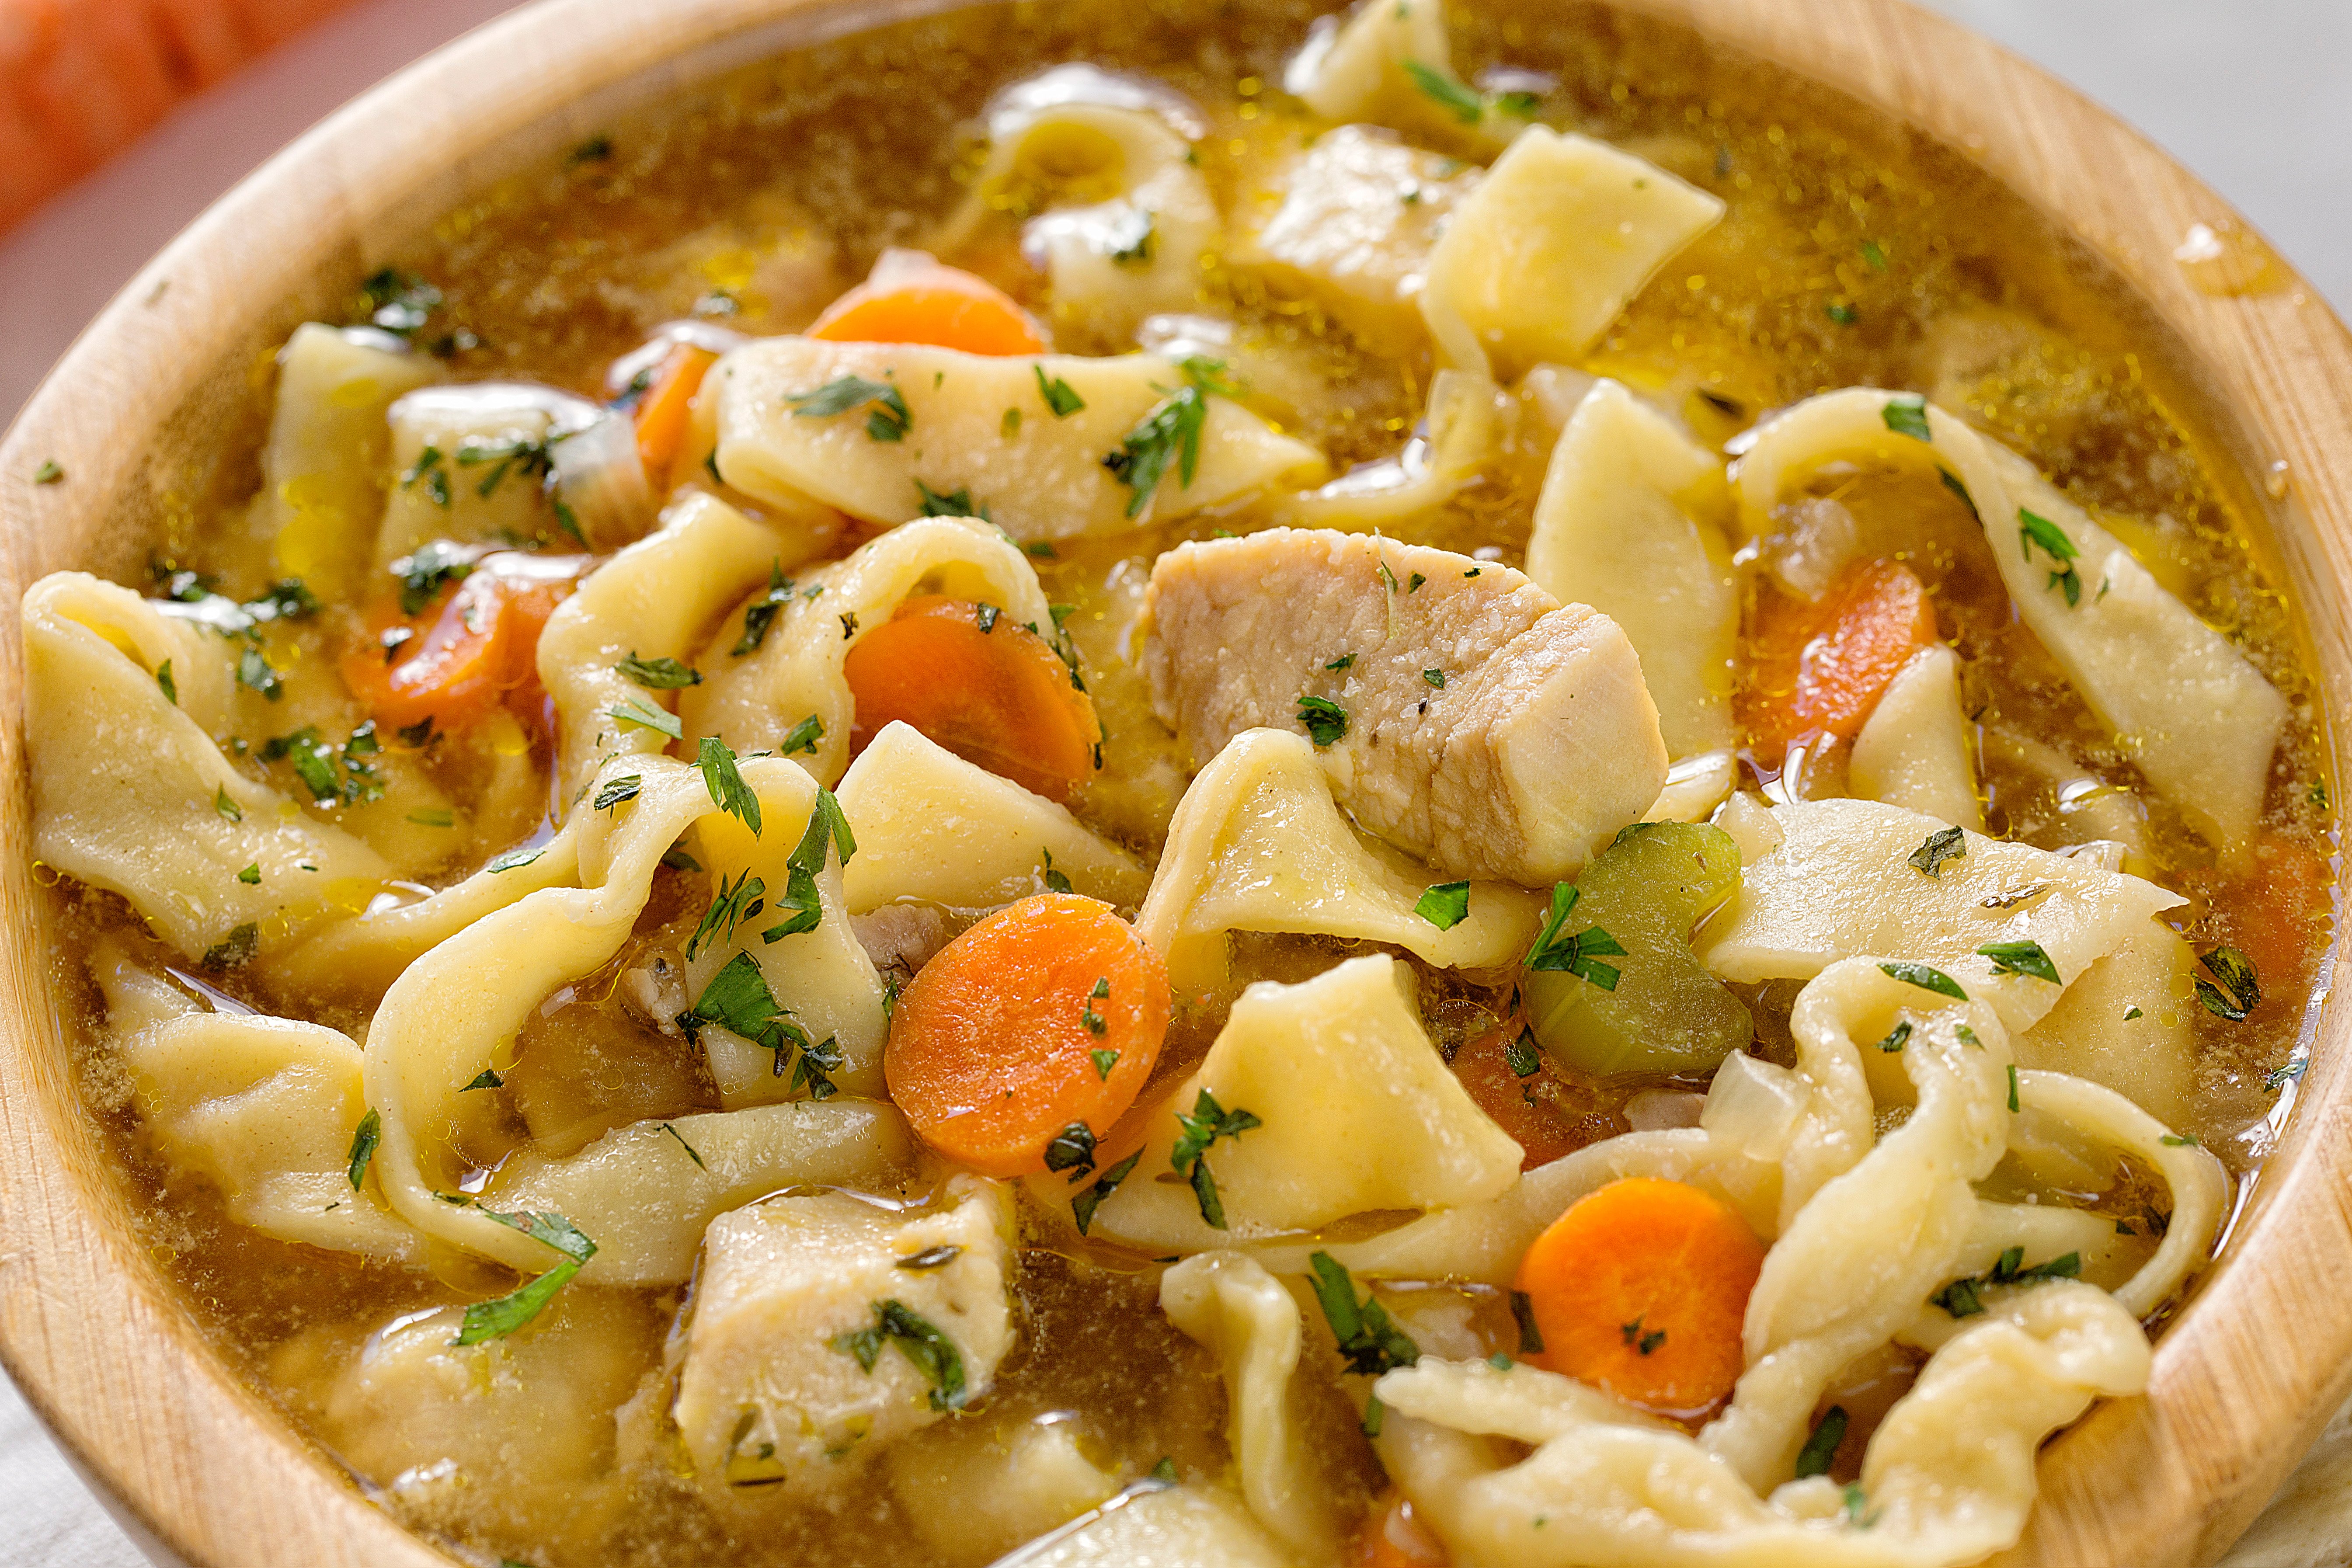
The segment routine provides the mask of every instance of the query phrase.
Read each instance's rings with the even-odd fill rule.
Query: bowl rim
[[[121,1205],[94,1174],[43,1157],[88,1136],[79,1125],[29,868],[17,601],[26,584],[86,552],[66,548],[141,480],[142,448],[116,434],[158,430],[265,307],[296,296],[335,263],[367,263],[500,174],[593,132],[611,106],[657,100],[734,62],[960,5],[957,0],[674,0],[654,16],[604,0],[536,0],[425,56],[338,110],[249,174],[139,271],[50,371],[0,443],[0,774],[16,782],[0,807],[0,897],[17,913],[0,945],[0,1360],[74,1463],[152,1556],[193,1562],[447,1563],[402,1530],[233,1374],[112,1219]],[[2273,472],[2289,482],[2246,494],[2275,569],[2295,587],[2308,653],[2333,712],[2352,696],[2352,338],[2309,284],[2282,263],[2275,289],[2231,298],[2201,294],[2170,258],[2193,224],[2256,232],[2237,211],[2151,142],[2074,89],[1952,21],[1900,0],[1601,0],[1610,8],[1673,22],[1833,89],[1935,138],[2069,229],[2132,288],[2203,377],[2204,416],[2250,475]],[[2322,1008],[2298,1101],[2215,1267],[2158,1351],[2147,1396],[2103,1404],[2042,1450],[2041,1500],[2014,1562],[2169,1563],[2216,1557],[2262,1507],[2352,1384],[2352,1074],[2342,1043],[2352,1019],[2332,995]],[[53,459],[74,482],[37,488],[29,476]]]

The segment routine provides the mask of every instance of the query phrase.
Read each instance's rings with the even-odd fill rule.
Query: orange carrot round
[[[1686,1183],[1631,1177],[1611,1184],[1576,1202],[1539,1237],[1522,1259],[1516,1286],[1528,1296],[1545,1349],[1535,1360],[1659,1415],[1687,1420],[1702,1416],[1728,1396],[1744,1368],[1742,1321],[1766,1249],[1738,1215],[1715,1196]]]
[[[1444,1568],[1451,1561],[1444,1546],[1420,1521],[1412,1503],[1392,1490],[1375,1500],[1350,1543],[1345,1561],[1355,1568]]]
[[[509,698],[529,713],[537,687],[536,644],[549,616],[572,589],[568,580],[508,575],[488,566],[481,566],[414,616],[404,616],[394,596],[377,603],[365,620],[368,634],[345,651],[339,665],[347,687],[382,725],[404,729],[431,717],[441,729],[460,729]]]
[[[667,488],[665,478],[684,441],[690,419],[690,405],[707,373],[719,357],[712,350],[691,342],[676,342],[656,373],[635,411],[635,435],[643,468],[658,490]]]
[[[981,355],[1013,356],[1047,353],[1051,346],[1034,320],[1010,297],[976,275],[943,265],[918,252],[888,252],[869,279],[835,300],[805,333],[822,340],[933,345]]]
[[[1056,802],[1090,774],[1101,732],[1090,698],[1074,685],[1071,670],[1043,635],[1016,624],[995,606],[929,595],[904,601],[889,621],[865,633],[845,656],[845,674],[855,702],[853,754],[894,720],[907,721],[937,743],[985,769]]]
[[[896,1004],[883,1064],[891,1098],[926,1143],[952,1160],[991,1176],[1012,1177],[1087,1164],[1149,1079],[1171,1019],[1171,999],[1165,964],[1156,951],[1107,904],[1074,893],[1031,896],[988,916],[954,939],[920,969]]]
[[[1850,739],[1858,732],[1887,687],[1916,651],[1937,640],[1933,605],[1918,576],[1891,560],[1852,563],[1838,575],[1818,605],[1765,589],[1749,632],[1750,668],[1736,709],[1760,760],[1775,764],[1790,744],[1824,734]]]

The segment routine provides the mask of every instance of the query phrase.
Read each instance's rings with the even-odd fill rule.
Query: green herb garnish
[[[1923,963],[1902,961],[1882,962],[1878,966],[1881,972],[1896,980],[1942,995],[1966,1000],[1966,994],[1957,982],[1938,970]]]
[[[1397,1326],[1369,1289],[1360,1302],[1349,1271],[1327,1252],[1318,1251],[1309,1256],[1316,1298],[1350,1373],[1377,1376],[1393,1369],[1416,1364],[1420,1353],[1416,1343]]]
[[[1563,937],[1562,928],[1580,899],[1580,889],[1566,882],[1555,885],[1546,922],[1523,963],[1529,971],[1570,973],[1605,991],[1615,991],[1621,971],[1597,959],[1624,955],[1626,951],[1615,938],[1597,926]]]
[[[1441,930],[1449,930],[1467,916],[1470,883],[1465,880],[1432,886],[1422,894],[1414,907],[1414,913]]]

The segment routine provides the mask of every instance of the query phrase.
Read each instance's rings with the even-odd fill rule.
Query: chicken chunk
[[[1145,661],[1156,708],[1201,766],[1238,732],[1259,726],[1307,731],[1339,799],[1364,828],[1423,858],[1445,875],[1542,884],[1569,877],[1656,798],[1669,761],[1634,649],[1614,621],[1582,605],[1563,606],[1517,571],[1432,548],[1330,531],[1272,530],[1236,539],[1183,544],[1159,558],[1147,597]]]
[[[839,1193],[778,1196],[721,1216],[709,1226],[674,1411],[679,1431],[705,1481],[736,1489],[781,1486],[789,1495],[822,1495],[853,1478],[874,1451],[985,1394],[1013,1339],[1007,1274],[1011,1210],[1001,1188],[975,1177],[952,1180],[938,1205],[908,1215]]]

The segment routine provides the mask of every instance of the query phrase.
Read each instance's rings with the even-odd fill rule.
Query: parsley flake
[[[1238,1138],[1242,1133],[1263,1125],[1259,1117],[1244,1109],[1224,1110],[1205,1087],[1199,1093],[1192,1114],[1176,1113],[1181,1131],[1171,1152],[1171,1170],[1190,1179],[1204,1223],[1218,1230],[1227,1229],[1220,1197],[1204,1155],[1219,1138]]]
[[[730,650],[731,657],[741,658],[758,651],[781,610],[792,598],[796,584],[782,575],[779,559],[772,561],[769,586],[747,605],[743,612],[743,633]]]
[[[1416,60],[1402,61],[1404,69],[1420,91],[1448,111],[1464,125],[1475,125],[1484,116],[1485,103],[1478,94],[1445,73]]]
[[[640,658],[634,651],[613,667],[615,672],[635,684],[649,689],[674,689],[698,685],[702,679],[698,671],[673,658],[663,657],[649,660]]]
[[[1985,944],[1975,951],[1992,962],[1996,973],[2016,973],[2043,980],[2057,984],[2063,984],[2053,962],[2039,943],[2031,940]]]
[[[608,714],[618,725],[658,732],[673,740],[683,739],[682,721],[673,713],[640,700],[629,699],[608,710]]]
[[[1413,913],[1443,931],[1449,930],[1465,918],[1468,910],[1470,882],[1465,880],[1432,886],[1425,890],[1415,903]]]
[[[2200,962],[2213,977],[2210,981],[2200,976],[2195,982],[2197,999],[2210,1012],[2231,1022],[2242,1022],[2261,1001],[2262,994],[2255,970],[2244,952],[2232,946],[2221,946],[2203,955]]]
[[[641,774],[628,774],[609,780],[597,791],[592,801],[592,808],[596,811],[606,811],[639,795],[642,792],[643,779]]]
[[[2030,562],[2032,550],[2038,547],[2057,565],[2050,574],[2045,587],[2055,586],[2061,588],[2070,607],[2078,607],[2083,583],[2073,563],[2079,557],[2079,551],[2065,532],[2053,522],[2021,508],[2019,512],[2021,558]]]
[[[931,1384],[929,1405],[940,1412],[961,1409],[969,1397],[963,1363],[956,1345],[940,1329],[894,1298],[870,1304],[876,1321],[869,1327],[835,1337],[831,1347],[852,1356],[869,1375],[886,1344],[894,1344]]]
[[[1084,400],[1063,378],[1057,377],[1048,380],[1042,363],[1032,365],[1041,398],[1056,418],[1064,418],[1083,410],[1087,405]]]
[[[1297,699],[1297,719],[1306,729],[1313,744],[1318,747],[1329,746],[1345,737],[1349,726],[1349,714],[1338,702],[1323,697],[1303,694]]]
[[[381,1120],[378,1112],[370,1108],[357,1123],[347,1158],[347,1175],[351,1186],[356,1191],[362,1186],[381,1138]]]
[[[1927,964],[1904,961],[1889,961],[1879,963],[1878,968],[1891,978],[1946,996],[1966,1000],[1966,992],[1947,974]]]
[[[508,1214],[484,1209],[480,1212],[547,1245],[562,1255],[563,1260],[504,1298],[467,1305],[455,1346],[469,1345],[512,1334],[534,1319],[596,1252],[596,1245],[562,1215],[553,1212]]]
[[[219,786],[216,791],[214,807],[217,814],[231,823],[241,823],[243,816],[242,807],[227,795],[225,786]]]
[[[900,442],[911,427],[911,415],[898,389],[886,382],[878,382],[846,374],[810,392],[788,395],[782,400],[793,406],[796,417],[829,417],[872,405],[866,428],[869,438],[878,442]]]
[[[1547,921],[1523,963],[1528,969],[1538,972],[1571,973],[1605,991],[1614,992],[1621,974],[1615,966],[1597,962],[1599,958],[1625,955],[1626,951],[1616,938],[1596,926],[1572,935],[1562,936],[1562,928],[1580,899],[1580,889],[1566,882],[1554,885]]]
[[[1133,1171],[1142,1156],[1142,1150],[1139,1150],[1123,1161],[1110,1168],[1087,1189],[1073,1197],[1071,1204],[1074,1221],[1080,1235],[1087,1235],[1099,1205],[1113,1194]]]
[[[1902,394],[1891,397],[1882,409],[1882,419],[1885,427],[1892,432],[1926,443],[1932,443],[1933,437],[1927,415],[1926,397],[1917,394]]]
[[[1416,1364],[1420,1353],[1416,1343],[1396,1325],[1369,1289],[1360,1302],[1349,1271],[1327,1252],[1318,1251],[1309,1256],[1315,1297],[1350,1373],[1376,1376],[1394,1369]]]
[[[1940,866],[1948,860],[1964,858],[1968,854],[1964,831],[1956,826],[1943,829],[1930,835],[1907,859],[1907,863],[1932,878],[1939,878]]]
[[[699,739],[698,765],[714,805],[742,821],[756,837],[763,830],[759,798],[742,780],[734,752],[714,735]]]
[[[1848,1413],[1841,1406],[1832,1405],[1813,1427],[1797,1458],[1794,1478],[1801,1479],[1828,1474],[1834,1453],[1843,1439],[1849,1426]]]
[[[1118,481],[1129,487],[1132,493],[1124,512],[1128,519],[1136,518],[1149,503],[1173,459],[1182,486],[1189,487],[1196,470],[1205,405],[1202,391],[1189,384],[1178,390],[1152,410],[1122,440],[1120,449],[1103,458],[1102,462]]]

